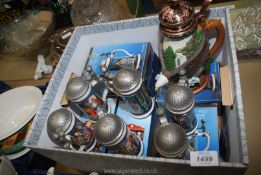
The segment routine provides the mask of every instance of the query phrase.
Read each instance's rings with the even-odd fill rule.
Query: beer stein
[[[94,147],[96,144],[96,142],[93,136],[93,131],[89,128],[84,126],[84,125],[81,121],[76,118],[74,114],[65,108],[61,108],[51,113],[47,121],[47,131],[48,135],[53,142],[59,146],[68,149],[72,149],[84,151],[91,151]]]
[[[165,94],[164,95],[164,104],[166,108],[171,115],[175,123],[176,123],[183,127],[183,128],[186,132],[188,136],[192,134],[196,131],[198,123],[193,111],[194,103],[194,98],[191,89],[185,86],[177,85],[171,85],[167,90]]]
[[[79,105],[87,114],[89,119],[95,122],[99,119],[98,110],[102,110],[103,113],[108,113],[109,111],[109,107],[106,101],[103,101],[102,98],[95,93],[93,89],[92,84],[81,77],[77,77],[70,79],[68,83],[65,90],[65,95],[73,102],[79,104]]]
[[[144,85],[141,77],[138,71],[134,69],[124,68],[118,71],[113,79],[113,81],[112,85],[114,90],[118,95],[122,97],[125,102],[127,103],[129,110],[133,117],[138,118],[144,118],[148,116],[153,111],[154,107],[154,103],[153,99],[149,95]]]
[[[172,0],[169,5],[164,6],[159,13],[160,29],[163,35],[163,39],[159,45],[159,57],[161,61],[162,68],[162,72],[161,76],[158,81],[169,79],[174,76],[177,76],[181,69],[185,69],[187,74],[188,78],[191,78],[197,71],[206,61],[210,56],[212,57],[221,47],[223,43],[225,36],[225,32],[224,27],[220,19],[206,19],[205,14],[208,7],[212,0],[205,0],[199,12],[195,13],[194,9],[188,1],[184,0]],[[212,30],[216,30],[216,41],[210,49],[209,44],[210,36],[207,32]],[[162,86],[162,84],[158,85],[160,83],[158,82],[157,86]],[[166,83],[168,81],[163,81]]]
[[[160,107],[156,109],[156,113],[160,121],[161,126],[155,130],[154,137],[154,142],[156,149],[159,153],[162,156],[172,158],[178,158],[183,159],[187,157],[188,153],[188,145],[186,133],[182,127],[174,123],[168,123],[164,113],[164,108]]]
[[[98,120],[98,121],[94,126],[94,135],[97,141],[103,145],[110,149],[115,153],[133,155],[141,155],[143,151],[143,144],[140,138],[135,134],[130,131],[127,126],[123,119],[118,116],[114,114],[106,114],[105,116]]]

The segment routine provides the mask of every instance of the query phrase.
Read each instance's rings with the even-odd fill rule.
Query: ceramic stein
[[[194,9],[188,1],[184,0],[172,0],[169,5],[162,8],[159,14],[160,26],[160,30],[164,36],[162,41],[159,45],[159,55],[163,69],[164,76],[168,79],[178,74],[181,69],[185,69],[187,73],[188,78],[191,78],[195,73],[205,62],[209,56],[213,56],[219,49],[222,45],[224,40],[225,34],[224,27],[220,19],[205,19],[205,13],[208,7],[212,0],[205,0],[199,12],[195,13]],[[213,46],[209,50],[209,37],[207,32],[211,30],[216,30],[216,40]]]
[[[107,102],[102,100],[102,97],[98,96],[94,91],[92,85],[89,81],[87,81],[81,77],[75,77],[71,79],[68,81],[65,91],[65,95],[73,102],[79,104],[79,105],[87,114],[89,119],[95,122],[99,119],[98,110],[102,110],[102,113],[107,113],[109,112],[109,108]]]
[[[167,110],[172,117],[175,123],[179,124],[186,132],[187,136],[192,134],[196,131],[198,123],[193,111],[194,103],[194,98],[191,89],[185,86],[177,85],[171,85],[167,90],[165,94],[164,95],[164,104]]]
[[[112,85],[114,90],[118,95],[122,97],[125,102],[127,103],[129,110],[133,117],[138,118],[144,118],[148,116],[152,111],[154,108],[154,103],[153,99],[149,95],[146,88],[145,87],[142,82],[142,79],[138,71],[134,69],[126,68],[124,68],[118,71],[113,79],[113,81]]]
[[[69,149],[72,149],[84,151],[91,151],[94,147],[96,144],[96,142],[94,138],[92,129],[85,127],[83,123],[75,117],[75,115],[67,109],[65,108],[61,108],[51,113],[47,121],[47,132],[50,139],[56,144],[61,147]]]
[[[188,154],[188,146],[187,137],[185,132],[183,128],[178,125],[174,123],[168,123],[164,113],[164,108],[160,107],[156,109],[156,113],[160,121],[161,126],[155,130],[154,137],[154,142],[156,149],[159,153],[161,156],[171,158],[176,158],[185,159]]]
[[[98,121],[94,126],[94,135],[97,141],[101,144],[112,150],[114,154],[115,153],[133,155],[141,155],[143,151],[143,146],[142,142],[139,137],[138,138],[136,134],[131,133],[123,119],[118,116],[114,114],[106,114],[105,116],[98,120]]]

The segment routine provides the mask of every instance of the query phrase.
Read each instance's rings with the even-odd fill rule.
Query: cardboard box
[[[194,95],[195,103],[196,104],[206,104],[219,103],[221,100],[221,86],[220,69],[219,62],[215,61],[213,61],[210,66],[210,72],[209,70],[210,75],[215,77],[215,87],[216,87],[213,91],[212,88],[206,88],[200,92]],[[167,88],[167,86],[164,86],[159,89],[156,99],[157,102],[163,105],[164,99],[164,93],[166,92]],[[210,81],[212,81],[212,76],[210,79],[211,79]]]
[[[198,128],[193,135],[188,137],[188,139],[191,143],[191,147],[196,151],[215,151],[219,154],[219,133],[218,129],[219,125],[218,120],[218,113],[217,104],[213,103],[214,104],[204,104],[202,107],[202,104],[194,107],[193,110],[194,114],[197,119],[198,123]],[[159,107],[160,106],[164,108],[163,98],[161,95],[158,101],[157,99],[157,103]],[[168,112],[166,116],[169,122],[173,122],[172,116]],[[208,135],[200,135],[204,132],[208,133]],[[208,136],[210,137],[210,141],[208,142],[207,143]],[[208,149],[204,148],[208,147]],[[209,144],[208,146],[206,145]]]
[[[224,65],[228,65],[232,73],[232,87],[235,94],[235,99],[232,107],[224,107],[224,119],[227,123],[228,137],[230,141],[230,153],[229,162],[219,162],[219,165],[215,167],[191,167],[189,160],[135,156],[116,154],[88,153],[54,148],[54,144],[49,139],[46,132],[46,122],[48,117],[51,112],[61,107],[59,103],[65,89],[65,87],[72,72],[81,75],[90,52],[91,48],[102,45],[106,42],[111,42],[108,44],[115,44],[141,42],[150,42],[157,55],[158,45],[161,39],[158,16],[149,17],[109,23],[77,27],[74,32],[53,75],[38,112],[37,113],[31,130],[25,142],[25,146],[63,164],[85,172],[96,171],[103,173],[108,172],[107,170],[124,170],[125,174],[134,174],[134,170],[143,170],[139,174],[148,170],[154,170],[159,174],[239,174],[243,174],[247,167],[248,161],[247,143],[246,139],[243,107],[242,102],[240,81],[232,31],[228,7],[210,9],[209,18],[220,18],[224,24],[226,35],[223,47],[215,56],[217,61]],[[210,37],[214,35],[211,31]],[[209,42],[213,43],[213,39]]]
[[[194,109],[195,117],[197,118],[198,122],[198,127],[196,137],[194,143],[194,149],[197,151],[215,151],[219,154],[219,142],[218,123],[217,106],[213,105],[212,106],[196,107]]]
[[[146,156],[148,155],[149,139],[153,134],[154,133],[149,131],[151,131],[152,121],[152,117],[156,117],[155,116],[151,114],[149,115],[145,118],[141,119],[133,118],[128,110],[127,104],[120,98],[119,99],[118,104],[115,111],[115,114],[119,115],[126,123],[129,127],[129,129],[133,130],[134,131],[135,129],[131,127],[141,128],[140,129],[140,133],[138,134],[136,131],[137,135],[141,135],[143,135],[139,137],[142,139],[143,145],[143,152],[142,156]],[[131,126],[131,125],[135,125],[136,126]]]
[[[210,76],[210,81],[214,81],[214,83],[212,82],[210,83],[212,87],[211,88],[207,88],[204,90],[194,95],[196,105],[197,104],[204,104],[219,103],[221,100],[221,84],[220,73],[220,69],[219,62],[214,61],[214,62],[211,63],[209,71],[211,78]],[[213,83],[215,87],[212,91]],[[213,79],[215,80],[212,80]]]
[[[234,93],[232,87],[231,73],[228,66],[225,66],[220,69],[221,79],[221,83],[222,99],[222,105],[227,106],[232,106],[234,101]]]
[[[120,59],[126,59],[133,60],[133,64],[132,68],[138,69],[143,80],[144,84],[148,91],[151,96],[155,96],[155,84],[156,80],[155,79],[156,75],[160,72],[160,62],[157,56],[154,52],[150,43],[148,42],[138,42],[136,43],[128,43],[124,44],[124,43],[113,45],[105,45],[94,47],[92,49],[87,63],[85,67],[88,65],[91,65],[93,70],[97,76],[103,74],[100,67],[103,61],[104,63],[107,59],[107,63],[115,62]],[[107,72],[109,73],[116,74],[118,70],[117,66],[110,66],[110,63],[108,67],[113,67],[111,69],[109,68]]]

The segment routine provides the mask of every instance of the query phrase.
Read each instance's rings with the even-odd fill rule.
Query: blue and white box
[[[218,154],[219,152],[219,143],[218,122],[218,118],[217,107],[216,105],[214,106],[195,107],[193,110],[198,122],[198,128],[195,133],[191,136],[190,135],[189,140],[193,142],[193,146],[195,151],[217,151]]]
[[[150,138],[151,137],[150,134],[154,134],[151,132],[151,128],[153,115],[151,114],[146,117],[141,119],[133,118],[130,112],[129,112],[127,104],[119,98],[117,103],[119,104],[116,107],[115,114],[116,114],[122,118],[126,123],[131,131],[136,133],[141,139],[143,143],[143,152],[141,156],[147,156]]]
[[[155,79],[156,75],[160,72],[160,62],[157,56],[154,52],[150,43],[148,42],[140,42],[136,43],[121,44],[113,45],[97,46],[92,48],[90,55],[88,59],[87,65],[91,65],[93,70],[97,75],[101,75],[104,73],[101,67],[106,67],[106,72],[116,74],[117,70],[123,67],[133,68],[137,69],[142,77],[144,85],[148,89],[149,95],[154,96],[155,94],[155,84],[156,80]]]
[[[211,84],[211,88],[207,88],[200,92],[194,95],[196,105],[197,104],[204,104],[219,103],[221,99],[221,86],[220,69],[220,63],[216,61],[213,61],[210,65],[209,71]]]
[[[211,84],[211,88],[206,88],[200,92],[194,95],[195,103],[196,104],[206,104],[219,103],[221,99],[221,88],[220,69],[220,63],[216,61],[213,61],[210,66],[210,68],[209,73],[211,78],[210,78],[212,82]],[[164,94],[166,91],[168,87],[169,86],[164,86],[160,88],[159,87],[158,93],[156,98],[156,102],[158,102],[158,104],[163,105],[164,103]],[[213,85],[215,87],[212,89]]]

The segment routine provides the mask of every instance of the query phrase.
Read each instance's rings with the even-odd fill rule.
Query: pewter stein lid
[[[64,108],[61,108],[51,113],[47,121],[47,131],[51,134],[60,134],[60,132],[66,133],[66,132],[69,128],[73,119],[72,113],[68,110]]]
[[[94,126],[94,135],[96,140],[105,146],[112,146],[116,145],[122,140],[125,135],[127,128],[125,122],[118,116],[114,114],[107,114],[98,120]]]
[[[187,145],[186,134],[184,130],[181,126],[178,125],[173,123],[168,123],[170,124],[163,125],[157,130],[156,131],[154,137],[154,143],[158,152],[162,155],[166,157],[176,157],[180,155],[187,149]]]
[[[113,80],[113,85],[114,89],[120,93],[125,94],[123,93],[128,93],[128,92],[133,90],[139,86],[141,81],[141,77],[138,71],[134,69],[127,68],[123,68],[118,71]]]
[[[81,77],[73,77],[75,78],[70,79],[67,84],[66,86],[65,93],[67,97],[71,100],[76,100],[84,96],[91,86],[91,84],[87,81]]]
[[[193,108],[194,104],[194,99],[192,91],[189,87],[178,85],[171,85],[167,91],[164,96],[164,103],[167,109],[171,112],[175,114],[181,114],[185,113],[189,111]]]

